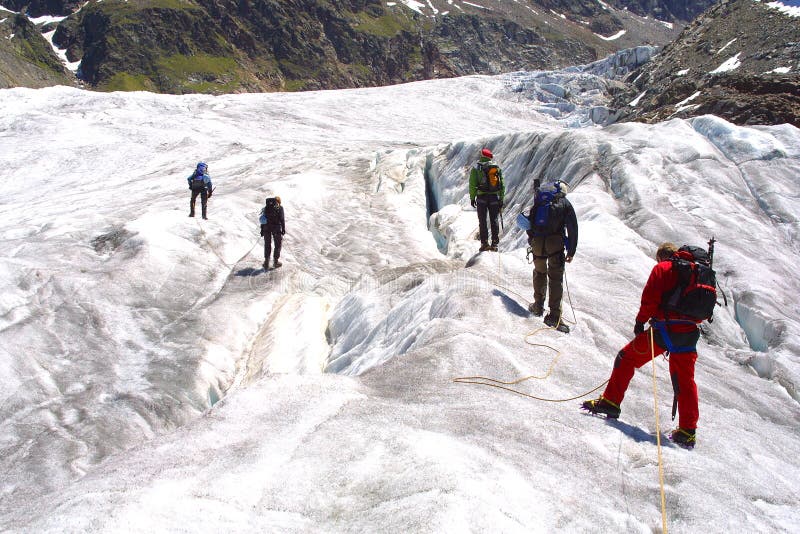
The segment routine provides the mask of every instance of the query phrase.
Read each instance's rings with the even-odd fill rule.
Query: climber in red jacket
[[[671,433],[670,438],[679,445],[689,448],[694,447],[697,422],[699,417],[697,388],[694,378],[695,363],[697,358],[696,346],[700,333],[697,325],[701,320],[675,312],[667,312],[664,305],[665,299],[678,285],[678,274],[674,258],[680,258],[694,261],[692,255],[683,251],[676,251],[675,244],[663,243],[657,251],[657,264],[652,270],[642,293],[641,306],[636,317],[634,330],[635,338],[617,353],[611,376],[605,390],[599,399],[583,402],[582,408],[594,414],[602,414],[614,419],[619,417],[623,398],[636,369],[651,361],[654,356],[670,351],[669,370],[676,395],[680,426]],[[651,352],[650,333],[651,328],[654,342]],[[652,326],[646,330],[645,323],[650,320]]]

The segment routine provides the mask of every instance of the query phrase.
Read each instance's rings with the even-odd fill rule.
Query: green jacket
[[[495,192],[483,191],[479,190],[479,184],[483,174],[483,171],[476,165],[471,168],[469,179],[469,192],[471,201],[475,200],[476,196],[484,194],[497,194],[500,201],[504,201],[505,187],[502,171],[498,168],[498,175],[500,179],[500,190]],[[478,163],[487,163],[487,162],[497,165],[489,158],[481,156],[479,159]]]

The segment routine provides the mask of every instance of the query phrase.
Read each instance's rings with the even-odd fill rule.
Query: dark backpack
[[[673,312],[699,320],[707,320],[711,321],[717,298],[716,281],[715,271],[711,268],[709,254],[703,249],[699,247],[683,245],[671,259],[673,267],[678,272],[678,283],[674,290],[665,294],[663,305],[664,311]]]
[[[490,193],[496,193],[501,191],[502,187],[502,173],[498,165],[490,161],[488,162],[479,162],[477,167],[480,172],[477,187],[481,192]]]
[[[565,207],[563,200],[565,194],[561,188],[560,181],[537,188],[535,196],[534,204],[529,213],[530,229],[530,235],[537,236],[544,236],[563,233],[563,218],[563,214]]]
[[[199,173],[195,170],[192,175],[191,186],[192,190],[203,190],[206,186],[204,179],[204,175]]]
[[[270,197],[266,199],[265,203],[264,214],[267,219],[267,225],[275,226],[280,224],[280,206],[275,198]]]

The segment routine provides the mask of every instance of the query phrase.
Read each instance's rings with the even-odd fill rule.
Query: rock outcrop
[[[66,70],[38,28],[25,16],[11,14],[7,17],[0,11],[0,88],[16,87],[21,86],[37,88],[61,84],[74,84],[74,78]]]
[[[674,117],[688,117],[706,114],[715,114],[737,124],[770,124],[789,123],[800,127],[800,18],[767,3],[744,0],[724,0],[687,26],[677,40],[665,47],[653,60],[631,75],[632,89],[620,95],[614,101],[618,121],[630,120],[655,122]]]

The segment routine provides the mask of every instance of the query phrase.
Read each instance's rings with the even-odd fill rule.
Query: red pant
[[[697,358],[697,351],[671,354],[669,358],[669,370],[678,401],[679,427],[686,429],[696,429],[699,416],[697,387],[694,378],[695,363]],[[627,387],[633,376],[636,369],[644,365],[652,360],[650,344],[650,333],[649,329],[638,335],[619,352],[616,358],[611,376],[602,396],[618,405],[622,403]],[[655,342],[653,346],[656,357],[666,350]]]

